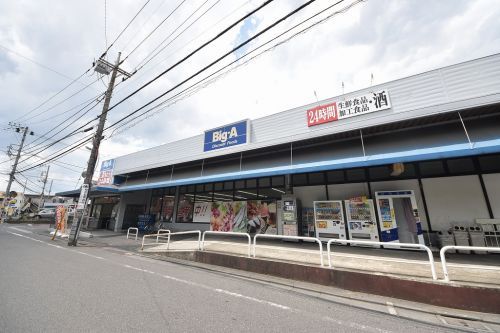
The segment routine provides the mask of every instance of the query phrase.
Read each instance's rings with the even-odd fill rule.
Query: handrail
[[[451,246],[444,246],[440,251],[440,256],[444,277],[444,281],[446,282],[450,282],[449,275],[446,264],[445,252],[449,250],[469,250],[476,251],[495,252],[499,252],[500,254],[500,247],[485,247],[463,246],[453,246],[449,245]]]
[[[159,243],[159,238],[168,238],[167,236],[170,233],[166,233],[167,235],[163,234],[150,234],[144,235],[142,239],[141,250],[143,250],[144,246],[144,245],[151,245],[164,244],[168,244],[166,243]],[[146,244],[145,241],[146,238],[154,238],[152,237],[156,237],[156,242],[152,243],[148,243]]]
[[[198,234],[198,248],[200,251],[201,235],[201,231],[199,230],[195,230],[191,231],[184,231],[172,233],[168,233],[167,240],[167,250],[169,250],[170,239],[172,235],[191,234]]]
[[[248,233],[232,232],[212,231],[205,231],[203,234],[202,238],[201,247],[201,251],[205,250],[204,249],[205,235],[208,234],[226,235],[231,236],[246,236],[248,239],[248,257],[251,257],[251,237]]]
[[[157,238],[156,242],[158,242],[158,238],[160,237],[160,233],[164,234],[165,233],[170,233],[172,232],[168,229],[159,229],[157,232]]]
[[[429,259],[429,263],[431,268],[431,272],[433,280],[437,280],[437,275],[436,273],[434,260],[432,252],[429,247],[422,244],[406,243],[400,243],[378,242],[372,241],[350,240],[334,239],[330,239],[327,243],[327,252],[329,267],[332,267],[331,260],[331,253],[330,251],[331,243],[350,244],[355,244],[378,245],[382,245],[385,247],[399,247],[397,248],[405,247],[416,248],[425,250],[427,252]]]
[[[282,239],[303,240],[315,241],[319,244],[320,260],[321,266],[323,267],[324,266],[323,255],[323,247],[321,241],[317,238],[313,237],[293,236],[278,235],[262,234],[258,234],[254,236],[253,252],[253,256],[255,259],[256,255],[256,244],[257,238],[269,238]]]
[[[135,230],[135,240],[137,240],[138,234],[138,228],[134,227],[129,227],[127,231],[127,239],[129,239],[129,235],[131,230]]]

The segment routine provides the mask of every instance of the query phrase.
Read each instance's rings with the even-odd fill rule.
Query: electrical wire
[[[107,47],[101,58],[106,54],[117,41],[128,28],[132,23],[138,16],[150,1],[151,0],[147,0],[137,12],[134,16],[127,24],[118,35],[112,43],[108,46]]]
[[[198,91],[204,88],[217,80],[221,77],[252,61],[263,54],[272,50],[279,46],[304,33],[316,26],[325,22],[338,14],[343,13],[350,9],[354,6],[367,0],[358,0],[343,8],[337,11],[301,30],[287,38],[275,44],[249,59],[243,62],[210,80],[199,87],[202,83],[211,77],[234,64],[239,62],[242,59],[281,37],[314,18],[324,13],[345,0],[342,0],[331,5],[297,24],[259,46],[216,71],[193,84],[165,101],[134,117],[130,120],[123,124],[114,128],[112,133],[106,138],[109,139],[136,125],[148,118],[144,118],[120,132],[116,132],[118,129],[123,127],[147,113],[161,106],[164,106],[154,113],[155,115],[165,109],[169,106],[176,103],[181,99],[188,97],[194,93],[193,90]],[[187,96],[182,96],[182,94],[189,95]],[[171,102],[165,106],[162,105]],[[175,99],[180,96],[180,98]]]
[[[129,54],[120,62],[122,63],[126,60],[150,37],[153,33],[157,31],[157,29],[167,21],[177,10],[179,8],[184,4],[186,0],[182,0],[180,4],[173,9],[167,16],[167,17],[160,22],[142,41],[138,44],[137,44],[135,48],[130,51]]]
[[[174,30],[165,38],[158,44],[156,48],[151,51],[136,67],[139,67],[135,70],[138,71],[153,59],[160,53],[180,36],[188,29],[206,14],[222,0],[218,0],[214,3],[198,17],[192,22],[180,33],[167,44],[161,48],[162,49],[155,54],[149,59],[148,58],[152,54],[159,48],[179,29],[194,15],[210,0],[206,0],[194,11]]]
[[[219,38],[224,35],[233,28],[237,25],[242,22],[246,19],[262,9],[274,1],[275,0],[266,0],[265,2],[230,25],[220,32],[214,37],[200,46],[180,60],[173,65],[168,68],[151,80],[144,84],[140,87],[119,101],[107,110],[108,112],[116,107],[136,94],[143,89],[148,86],[155,81],[190,58],[208,45],[212,43]],[[316,1],[312,0],[310,1]]]
[[[86,85],[82,88],[63,100],[45,110],[38,113],[33,116],[27,118],[23,120],[25,122],[32,119],[37,117],[55,108],[73,97],[85,90],[89,87],[94,84],[99,80],[97,79]],[[19,118],[15,121],[18,121],[23,118],[30,114],[37,109],[39,108],[37,107],[26,114],[20,118]]]
[[[274,22],[253,36],[241,43],[230,51],[221,56],[215,60],[187,78],[153,99],[134,111],[123,117],[106,128],[107,129],[123,121],[148,106],[155,102],[167,94],[171,92],[190,80],[195,77],[207,70],[225,58],[229,55],[232,54],[263,34],[297,13],[313,3],[316,0],[310,0],[295,9],[290,12]],[[114,107],[120,103],[114,105],[110,110]]]

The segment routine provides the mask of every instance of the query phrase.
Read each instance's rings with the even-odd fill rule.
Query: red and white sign
[[[337,106],[336,102],[334,102],[329,104],[321,105],[307,111],[308,127],[313,126],[321,124],[338,120]]]
[[[340,101],[318,106],[314,108],[307,110],[308,125],[309,127],[356,116],[378,111],[386,110],[391,108],[391,105],[388,92],[387,90],[382,90]]]

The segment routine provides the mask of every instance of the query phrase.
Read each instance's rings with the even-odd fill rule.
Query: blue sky
[[[100,151],[101,160],[200,134],[205,130],[246,118],[254,119],[315,101],[314,90],[320,100],[341,94],[343,81],[347,92],[369,86],[372,72],[376,84],[448,65],[500,52],[500,2],[493,0],[367,0],[218,79],[202,89],[137,123],[132,123],[114,132],[108,131]],[[39,0],[30,2],[0,1],[0,45],[17,53],[0,48],[0,180],[0,192],[4,187],[11,162],[4,151],[9,144],[18,144],[21,136],[10,128],[8,122],[18,119],[39,135],[44,134],[66,116],[78,110],[77,106],[104,92],[108,77],[100,79],[91,71],[82,76],[76,83],[36,111],[44,113],[37,117],[22,116],[52,96],[84,72],[117,35],[142,4],[134,0],[108,0],[106,21],[102,1]],[[108,58],[111,62],[120,50],[127,59],[121,66],[129,72],[139,68],[152,50],[197,8],[203,5],[197,15],[207,10],[207,14],[169,45],[160,55],[115,89],[112,105],[161,72],[234,21],[262,3],[256,0],[220,1],[191,0],[186,2],[131,55],[132,49],[178,5],[180,1],[151,0],[137,19],[109,51]],[[115,121],[160,94],[298,6],[303,0],[276,1],[189,60],[109,113],[108,123]],[[59,160],[72,166],[52,164],[49,179],[54,179],[53,192],[75,188],[89,155],[88,149],[82,148]],[[315,3],[224,61],[223,65],[329,5],[332,1],[322,0]],[[49,135],[58,133],[57,138],[98,115],[101,104],[80,119],[75,117]],[[42,169],[38,168],[25,173],[19,177],[21,181],[27,178],[36,183]],[[46,157],[65,146],[59,143],[39,155]],[[40,158],[25,156],[24,167],[35,164]],[[62,76],[27,60],[16,53],[54,69]],[[79,134],[62,141],[69,144],[85,134]],[[88,83],[90,88],[69,98]],[[28,143],[43,140],[35,136],[28,139]]]

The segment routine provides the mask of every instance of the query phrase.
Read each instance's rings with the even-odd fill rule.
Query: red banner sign
[[[308,124],[309,127],[338,120],[337,106],[336,101],[332,103],[318,106],[312,109],[307,110],[307,114]]]

